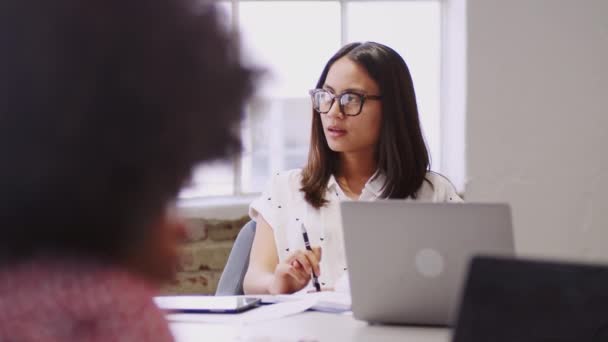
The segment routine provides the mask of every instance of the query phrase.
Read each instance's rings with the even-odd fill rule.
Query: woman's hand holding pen
[[[292,293],[300,290],[306,286],[310,281],[313,273],[319,277],[320,271],[319,263],[321,259],[321,247],[312,247],[312,250],[297,250],[292,252],[286,257],[284,261],[279,263],[275,269],[273,281],[270,286],[269,291],[272,294],[277,294]]]

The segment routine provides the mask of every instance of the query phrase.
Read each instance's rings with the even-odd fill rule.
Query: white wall
[[[467,40],[467,177],[466,196],[468,201],[506,201],[511,203],[513,211],[517,252],[547,257],[565,257],[593,261],[608,261],[608,138],[608,0],[469,0],[467,6],[468,27]]]
[[[466,171],[465,166],[465,158],[466,76],[466,0],[449,0],[442,3],[442,42],[441,63],[442,67],[441,74],[441,157],[439,170],[450,179],[460,193],[465,190]],[[433,163],[431,168],[437,170]]]

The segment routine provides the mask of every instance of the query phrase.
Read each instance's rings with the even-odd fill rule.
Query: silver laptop
[[[383,200],[372,202],[346,201],[340,203],[346,254],[352,299],[352,310],[355,318],[374,323],[427,325],[450,325],[454,320],[469,262],[473,255],[513,256],[514,247],[510,208],[507,204],[443,203],[415,203],[398,200]]]

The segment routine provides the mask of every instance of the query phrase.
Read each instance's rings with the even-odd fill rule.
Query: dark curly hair
[[[0,5],[0,179],[0,262],[20,260],[41,254],[84,255],[103,259],[119,258],[146,235],[152,221],[158,218],[190,177],[193,166],[203,161],[228,156],[240,151],[240,141],[235,128],[239,123],[244,103],[251,93],[256,72],[242,65],[234,39],[219,20],[214,7],[187,0],[4,0]]]

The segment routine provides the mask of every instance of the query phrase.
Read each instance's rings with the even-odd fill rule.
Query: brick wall
[[[188,237],[182,248],[178,272],[175,280],[163,288],[163,293],[182,294],[214,294],[221,274],[231,250],[234,241],[240,230],[250,219],[246,212],[251,198],[233,200],[237,203],[213,205],[203,204],[193,204],[180,208],[185,218]]]

